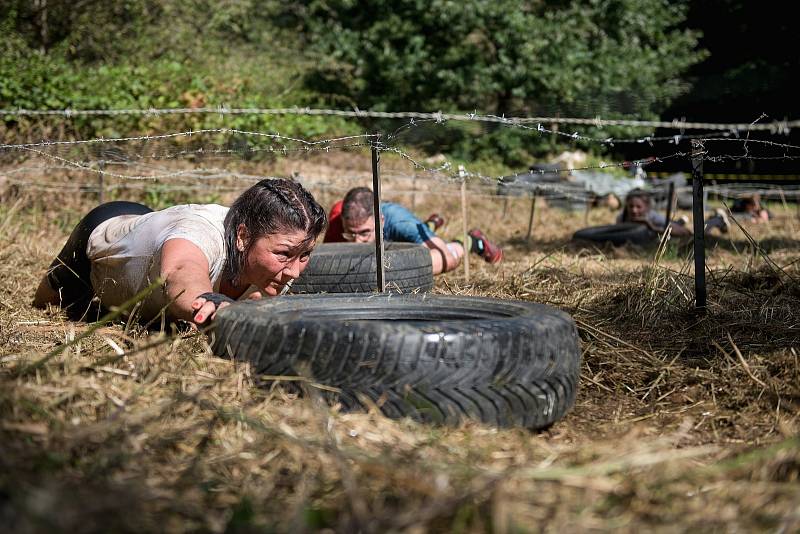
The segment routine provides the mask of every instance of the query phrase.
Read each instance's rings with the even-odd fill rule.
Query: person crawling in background
[[[478,228],[469,231],[469,242],[466,248],[461,241],[446,242],[434,233],[444,222],[440,216],[434,214],[424,223],[400,204],[386,202],[381,204],[381,219],[383,223],[383,236],[386,241],[416,243],[426,246],[430,251],[434,275],[450,271],[458,267],[467,249],[492,264],[499,263],[503,257],[502,249],[488,240]],[[329,215],[329,227],[323,242],[337,242],[346,241],[364,243],[375,241],[375,223],[372,190],[364,186],[349,190],[344,199],[334,204]]]
[[[769,211],[761,206],[759,193],[746,195],[736,199],[730,209],[731,214],[736,221],[742,223],[764,223],[769,221],[771,217]],[[717,208],[714,215],[706,221],[705,232],[707,233],[716,228],[722,233],[728,233],[730,226],[729,216],[723,208]]]
[[[626,196],[622,212],[617,216],[616,223],[637,223],[646,225],[652,230],[659,233],[665,230],[667,221],[665,216],[652,209],[652,202],[650,194],[646,191],[639,189],[633,189]],[[671,230],[672,236],[682,236],[691,235],[692,231],[687,224],[688,220],[684,217],[678,221],[670,221]]]

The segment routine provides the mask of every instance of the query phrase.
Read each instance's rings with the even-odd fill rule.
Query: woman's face
[[[273,296],[278,295],[287,283],[292,280],[298,278],[307,265],[311,252],[315,245],[314,241],[306,241],[307,236],[306,232],[298,230],[268,235],[256,238],[248,253],[246,264],[241,277],[242,282],[247,285],[251,284],[257,287],[263,295]]]
[[[626,209],[631,220],[644,219],[650,208],[648,202],[644,199],[640,197],[633,197],[626,199]]]

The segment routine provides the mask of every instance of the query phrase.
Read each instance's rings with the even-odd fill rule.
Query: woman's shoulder
[[[162,216],[171,217],[200,217],[212,219],[224,218],[229,210],[228,207],[217,204],[180,204],[159,210]]]
[[[164,236],[195,236],[199,239],[217,234],[221,235],[224,231],[224,222],[229,208],[215,204],[184,204],[169,207],[153,213],[148,221],[143,222],[142,226],[149,228],[149,231],[159,235],[159,240],[163,241]]]
[[[198,212],[209,211],[228,211],[229,208],[215,203],[204,204],[196,203],[190,203],[186,204],[180,204],[159,210],[163,212],[174,211]]]

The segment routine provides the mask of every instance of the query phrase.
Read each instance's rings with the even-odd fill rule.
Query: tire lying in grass
[[[581,229],[574,233],[573,240],[579,240],[604,243],[608,242],[616,246],[621,246],[626,244],[641,245],[643,246],[657,243],[659,238],[658,233],[653,231],[643,224],[633,223],[621,223],[618,224],[598,226]]]
[[[211,346],[215,354],[249,362],[258,375],[302,375],[320,384],[340,389],[328,400],[341,403],[345,410],[377,405],[386,416],[397,418],[407,416],[422,422],[457,424],[465,417],[498,426],[520,426],[532,429],[543,429],[564,416],[574,402],[578,382],[581,354],[575,323],[568,314],[548,306],[520,301],[475,297],[379,294],[370,295],[342,294],[334,295],[296,295],[238,303],[218,312]]]
[[[342,293],[369,292],[377,290],[375,244],[371,243],[329,243],[317,246],[310,257],[308,265],[301,275],[292,285],[291,290],[292,294],[307,293]],[[401,293],[406,293],[430,290],[433,286],[432,264],[429,250],[425,246],[408,243],[386,243],[384,253],[386,290]]]

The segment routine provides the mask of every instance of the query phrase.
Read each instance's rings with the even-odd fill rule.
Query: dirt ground
[[[569,415],[544,432],[492,428],[467,420],[458,428],[430,426],[370,413],[345,413],[321,403],[312,390],[301,396],[279,385],[256,387],[249,367],[212,356],[202,334],[147,332],[125,321],[102,325],[66,321],[58,309],[36,310],[29,305],[38,280],[81,215],[95,203],[94,194],[4,185],[0,217],[0,522],[15,532],[295,532],[312,531],[361,532],[695,531],[800,532],[800,233],[796,206],[770,205],[774,220],[708,239],[708,312],[694,312],[691,245],[673,238],[662,250],[602,247],[570,240],[579,227],[612,223],[615,214],[605,209],[568,211],[538,200],[529,238],[530,199],[490,197],[490,189],[469,188],[468,221],[504,246],[505,262],[493,267],[472,256],[468,281],[463,269],[436,278],[435,292],[528,300],[556,306],[574,316],[582,340],[582,370],[577,400]],[[422,218],[434,210],[448,218],[441,234],[451,239],[463,234],[458,185],[410,175],[407,167],[387,162],[383,195],[412,207]],[[335,163],[294,162],[266,170],[262,174],[296,175],[328,206],[352,185],[370,183],[368,163],[343,159]],[[113,196],[157,203],[228,201],[247,184],[233,182],[224,187],[182,193],[167,189],[114,189]],[[80,177],[54,173],[40,178],[68,184]]]

